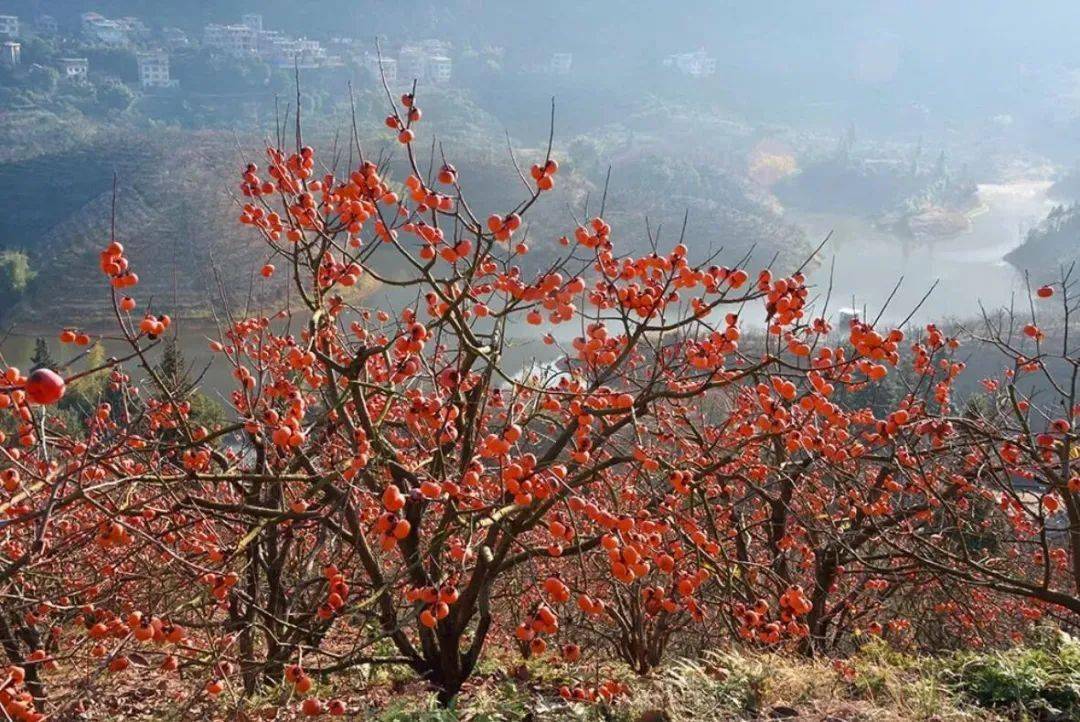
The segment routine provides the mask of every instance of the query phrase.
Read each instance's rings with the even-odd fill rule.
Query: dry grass
[[[1080,643],[1063,636],[1053,636],[1040,645],[997,652],[921,657],[900,653],[883,644],[871,644],[844,661],[719,649],[694,660],[674,659],[648,678],[637,678],[618,666],[599,663],[571,667],[547,660],[522,661],[509,653],[493,650],[452,709],[439,709],[432,694],[405,671],[388,668],[355,672],[318,681],[313,692],[323,699],[340,698],[349,705],[349,719],[383,722],[694,722],[785,719],[825,722],[1002,722],[1009,720],[1060,722],[1080,720]],[[299,720],[299,701],[282,689],[269,689],[258,698],[240,704],[226,693],[216,703],[191,692],[198,680],[172,680],[165,686],[150,677],[134,677],[96,697],[82,720]],[[618,677],[630,682],[632,695],[611,705],[568,704],[555,693],[567,679],[587,680]]]

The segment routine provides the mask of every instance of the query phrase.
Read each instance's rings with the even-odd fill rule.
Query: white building
[[[280,46],[284,55],[279,59],[279,63],[288,66],[296,64],[302,67],[318,67],[323,65],[327,58],[327,53],[319,41],[302,38],[290,40]]]
[[[63,79],[79,82],[87,80],[88,70],[88,58],[60,58],[58,61],[60,65],[60,73]]]
[[[143,88],[162,88],[175,86],[177,81],[170,79],[169,55],[163,51],[153,51],[137,54],[137,59],[140,84]]]
[[[288,41],[288,38],[278,31],[268,30],[256,31],[255,38],[256,53],[261,59],[266,59],[280,53],[280,46],[284,43]]]
[[[397,83],[398,75],[398,65],[397,60],[385,57],[381,58],[381,67],[379,55],[372,53],[366,53],[360,60],[360,64],[366,71],[376,82],[380,82],[381,77],[385,77],[387,84],[392,86]]]
[[[258,33],[254,30],[244,25],[225,25],[211,24],[204,27],[203,44],[211,48],[235,56],[251,55],[256,53]]]
[[[426,77],[427,53],[417,45],[403,45],[399,51],[398,60],[398,76],[404,81],[410,81],[414,80],[423,81]]]
[[[20,42],[8,40],[3,42],[2,47],[2,54],[0,54],[0,64],[11,66],[19,65],[21,61],[21,46]]]
[[[260,14],[250,13],[242,16],[241,24],[234,25],[222,25],[212,24],[204,27],[203,45],[237,57],[253,55],[269,63],[290,67],[297,63],[302,67],[323,67],[329,63],[328,52],[319,41],[302,38],[295,38],[278,31],[263,29],[263,18]]]
[[[549,72],[553,74],[561,75],[565,75],[569,74],[572,68],[573,57],[572,53],[562,52],[552,53],[548,66]]]
[[[452,45],[446,41],[435,39],[426,39],[421,41],[406,43],[401,46],[398,53],[397,76],[404,82],[429,80],[435,83],[447,83],[452,76],[453,64],[450,55]]]
[[[263,30],[263,18],[261,14],[255,13],[249,13],[241,16],[241,24],[258,32]]]
[[[293,38],[275,31],[263,31],[259,33],[257,45],[257,54],[264,61],[284,67],[292,67],[296,65],[309,68],[320,67],[326,64],[328,57],[326,50],[319,41],[302,38]]]
[[[81,15],[81,23],[82,33],[85,39],[90,42],[115,47],[126,45],[128,41],[124,26],[118,22],[107,18],[95,12],[88,12]]]
[[[451,59],[443,55],[435,55],[427,58],[427,72],[430,79],[436,83],[447,83],[451,79],[452,73],[452,63]]]
[[[681,72],[692,77],[707,77],[713,75],[716,70],[716,59],[708,55],[705,50],[700,48],[693,52],[670,55],[664,61],[664,66],[674,67]]]
[[[11,15],[0,15],[0,37],[5,37],[11,39],[18,37],[19,33],[19,20],[17,16]]]
[[[327,43],[328,51],[350,57],[358,53],[362,50],[362,43],[351,37],[331,37]]]

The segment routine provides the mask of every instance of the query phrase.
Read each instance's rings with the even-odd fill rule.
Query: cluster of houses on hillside
[[[184,30],[173,27],[152,28],[140,18],[131,16],[111,18],[90,10],[63,27],[51,15],[38,15],[28,29],[30,34],[61,39],[66,47],[86,47],[127,49],[135,55],[138,66],[138,82],[143,89],[174,88],[178,83],[170,74],[170,55],[193,48],[236,58],[253,58],[276,67],[335,68],[351,65],[359,68],[377,82],[384,78],[390,85],[407,84],[414,79],[436,85],[448,85],[454,77],[454,49],[448,41],[437,39],[410,41],[392,46],[384,43],[382,52],[376,52],[371,42],[339,37],[324,41],[294,36],[264,26],[263,16],[257,13],[244,14],[234,23],[204,25],[200,37],[191,38]],[[18,16],[0,14],[0,65],[18,66],[23,60],[20,39],[26,32]],[[716,62],[701,51],[671,56],[664,62],[692,76],[706,76],[714,71]],[[544,60],[524,67],[524,71],[556,76],[569,76],[573,68],[573,55],[568,52],[553,52]],[[63,79],[74,82],[85,81],[91,69],[89,58],[73,55],[52,60]]]
[[[450,81],[453,73],[453,62],[450,57],[451,45],[444,41],[433,39],[401,45],[396,57],[361,48],[359,44],[349,39],[337,39],[336,44],[349,47],[351,56],[373,78],[377,80],[384,77],[389,85],[396,84],[399,79],[405,83],[415,79],[422,82],[431,82],[437,84],[445,84]]]
[[[374,78],[385,77],[388,83],[396,83],[399,78],[445,84],[453,77],[453,63],[450,44],[444,40],[431,39],[401,44],[395,54],[382,54],[372,51],[369,44],[350,38],[335,37],[325,46],[318,40],[292,37],[278,31],[264,28],[262,16],[257,14],[246,14],[235,24],[212,24],[205,26],[202,41],[204,46],[235,57],[256,57],[265,62],[285,67],[340,67],[351,61],[363,68]]]
[[[148,44],[152,36],[150,29],[141,19],[134,17],[111,19],[96,12],[87,12],[80,15],[79,40],[88,44],[114,48],[134,47],[145,48],[136,52],[140,85],[144,88],[164,88],[177,86],[176,81],[170,77],[168,52]],[[0,55],[0,63],[11,66],[21,64],[21,23],[17,16],[0,14],[0,37],[5,38]],[[87,79],[89,71],[89,60],[85,57],[61,57],[56,60],[57,68],[61,78],[73,82],[81,82]],[[33,25],[33,34],[53,37],[59,34],[58,24],[54,16],[42,15],[36,18]]]
[[[209,24],[204,27],[202,41],[204,47],[237,57],[256,57],[270,64],[290,67],[295,64],[305,68],[322,67],[336,67],[344,64],[340,57],[330,55],[318,40],[292,37],[280,31],[264,28],[261,14],[251,13],[242,16],[238,24]]]

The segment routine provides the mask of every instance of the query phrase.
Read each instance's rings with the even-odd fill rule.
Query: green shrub
[[[1057,633],[1049,640],[1036,646],[1018,648],[992,653],[960,653],[944,661],[941,673],[942,679],[975,704],[988,708],[1002,708],[1035,714],[1039,718],[1064,715],[1063,719],[1080,719],[1080,642],[1063,633]]]

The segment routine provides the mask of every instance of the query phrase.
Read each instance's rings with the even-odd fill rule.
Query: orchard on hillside
[[[567,662],[565,698],[604,702],[626,691],[621,682],[580,672],[579,660],[614,655],[642,675],[660,665],[672,645],[683,655],[720,640],[841,655],[865,632],[916,645],[947,628],[960,639],[991,643],[1048,614],[1073,627],[1080,616],[1080,477],[1075,470],[1078,361],[1067,337],[1059,356],[1072,375],[1057,377],[1034,317],[1019,337],[988,320],[989,337],[1013,363],[1002,379],[986,379],[987,408],[954,408],[952,386],[963,369],[959,340],[930,325],[914,337],[858,319],[837,330],[802,272],[726,267],[679,244],[638,257],[621,252],[618,234],[600,215],[585,217],[563,238],[529,238],[527,213],[560,179],[549,147],[521,176],[521,203],[485,217],[462,194],[467,178],[445,159],[422,161],[422,112],[409,92],[386,119],[412,170],[401,180],[354,144],[352,164],[338,169],[303,142],[298,117],[293,148],[280,142],[242,170],[239,221],[266,242],[265,278],[285,276],[292,287],[289,305],[265,315],[227,314],[212,349],[233,374],[228,422],[207,428],[194,417],[190,389],[173,384],[152,361],[170,317],[137,297],[138,277],[119,242],[104,242],[100,260],[127,355],[80,374],[6,369],[0,404],[4,416],[0,641],[10,662],[0,704],[15,720],[70,715],[131,670],[181,679],[192,699],[218,696],[233,706],[273,684],[305,715],[347,714],[347,704],[315,695],[315,680],[363,665],[408,666],[447,703],[465,687],[491,641]],[[72,381],[104,370],[109,381],[77,429],[52,410]],[[348,291],[367,276],[411,301],[397,308],[370,308]],[[1046,374],[1061,402],[1050,417],[1016,385],[1024,374]],[[551,358],[525,369],[507,359],[514,335],[543,339]],[[900,390],[884,414],[842,399],[891,382]],[[1071,274],[1032,295],[1076,311]],[[77,350],[91,342],[88,334],[67,328],[60,339]],[[528,254],[543,243],[557,260],[539,267]]]

